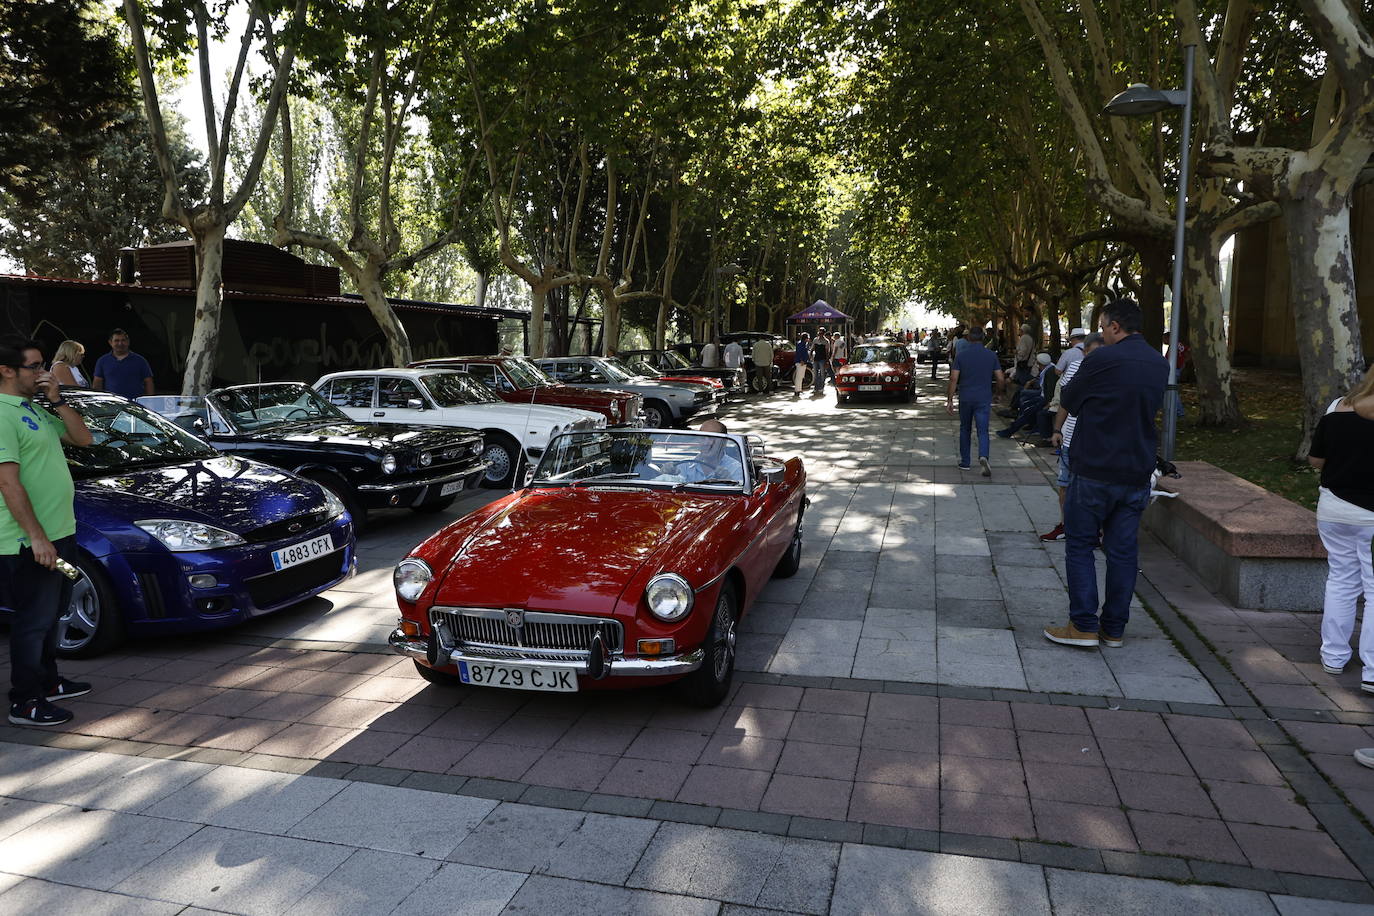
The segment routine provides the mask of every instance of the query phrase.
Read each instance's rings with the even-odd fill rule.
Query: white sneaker
[[[983,477],[991,477],[991,472],[988,459],[985,457],[980,457],[979,462],[981,466],[981,473]]]
[[[1354,751],[1353,755],[1356,762],[1366,767],[1374,769],[1374,748],[1362,748]]]
[[[1342,674],[1344,670],[1344,666],[1333,666],[1323,662],[1322,667],[1325,672],[1332,675],[1338,675]]]

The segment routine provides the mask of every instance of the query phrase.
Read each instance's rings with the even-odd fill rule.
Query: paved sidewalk
[[[1102,875],[955,855],[802,838],[441,794],[420,790],[190,762],[26,747],[8,749],[0,759],[0,908],[7,913],[67,912],[161,914],[219,911],[249,914],[425,914],[572,913],[715,914],[757,912],[824,914],[946,913],[1099,914],[1107,898],[1115,911],[1241,914],[1334,914],[1361,908],[1286,895]]]
[[[995,438],[991,479],[953,467],[955,425],[938,402],[836,407],[833,396],[796,401],[780,396],[730,408],[731,430],[762,432],[776,454],[803,453],[811,480],[804,566],[795,578],[773,581],[742,625],[737,691],[716,711],[685,708],[666,690],[557,696],[431,686],[383,645],[396,617],[390,567],[440,524],[500,494],[479,491],[441,517],[383,515],[359,545],[361,574],[319,599],[221,634],[144,642],[65,670],[97,685],[66,732],[0,731],[0,796],[37,801],[199,825],[161,850],[218,881],[300,884],[302,894],[383,884],[405,894],[437,880],[410,903],[461,911],[463,882],[490,867],[495,890],[514,872],[509,911],[610,909],[629,912],[739,905],[818,913],[819,884],[798,904],[776,896],[796,871],[826,875],[826,909],[848,913],[864,885],[892,911],[1029,912],[1087,912],[1091,896],[1140,894],[1178,912],[1339,912],[1335,900],[1374,904],[1374,836],[1357,815],[1374,813],[1374,780],[1348,753],[1374,741],[1374,707],[1350,680],[1314,673],[1314,618],[1227,609],[1149,538],[1125,648],[1082,650],[1049,645],[1040,628],[1064,621],[1063,546],[1037,540],[1058,516],[1042,451]],[[376,862],[416,851],[365,842],[368,830],[432,830],[434,817],[395,817],[392,810],[481,811],[433,841],[399,887]],[[600,851],[602,815],[643,844],[624,876],[564,874],[550,843]],[[78,753],[31,796],[9,792],[14,753]],[[245,804],[229,819],[156,805],[230,798],[246,784],[268,804]],[[176,785],[143,808],[101,802],[143,782],[145,769]],[[228,832],[257,831],[282,844],[284,872],[272,872]],[[133,893],[161,896],[177,882],[149,874]],[[298,833],[319,808],[340,833]],[[31,873],[43,879],[68,853],[53,846]],[[1227,893],[1143,879],[1228,885]],[[328,791],[310,811],[288,798]],[[12,889],[39,895],[52,886],[28,880]],[[312,858],[322,842],[344,858]],[[285,911],[275,897],[250,912]],[[215,904],[173,894],[174,903]],[[1329,901],[1301,905],[1283,895]]]

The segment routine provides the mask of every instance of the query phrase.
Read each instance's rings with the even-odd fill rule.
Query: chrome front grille
[[[496,658],[518,658],[569,661],[587,661],[592,637],[599,633],[604,643],[613,655],[621,655],[623,647],[623,629],[621,623],[614,619],[512,609],[464,608],[436,608],[431,609],[431,622],[443,645]],[[508,615],[518,615],[522,625],[514,628],[508,622]]]

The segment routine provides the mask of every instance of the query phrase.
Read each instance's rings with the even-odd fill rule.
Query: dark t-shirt
[[[145,395],[144,379],[152,377],[152,370],[145,358],[131,351],[122,361],[109,352],[98,359],[94,371],[94,376],[102,378],[104,390],[131,398],[137,398]]]
[[[1321,472],[1321,484],[1341,499],[1365,509],[1374,511],[1374,470],[1370,460],[1374,453],[1374,420],[1366,419],[1352,411],[1326,413],[1319,421],[1313,435],[1310,451],[1312,457],[1326,459]]]
[[[991,404],[995,374],[1001,367],[997,355],[982,345],[967,341],[959,351],[952,364],[951,371],[959,372],[958,389],[961,404],[978,405]]]
[[[812,344],[812,359],[818,362],[828,360],[830,353],[830,348],[828,342],[821,340],[815,340]]]

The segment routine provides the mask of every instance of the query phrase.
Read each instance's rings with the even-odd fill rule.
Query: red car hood
[[[436,592],[434,604],[457,606],[506,607],[611,615],[623,591],[641,566],[657,557],[690,555],[692,544],[730,510],[735,499],[698,494],[635,490],[602,490],[579,488],[534,489],[520,495],[478,527],[455,556]]]
[[[839,374],[848,375],[859,375],[892,374],[911,371],[905,364],[892,364],[885,362],[876,362],[874,363],[851,364],[844,367]]]

